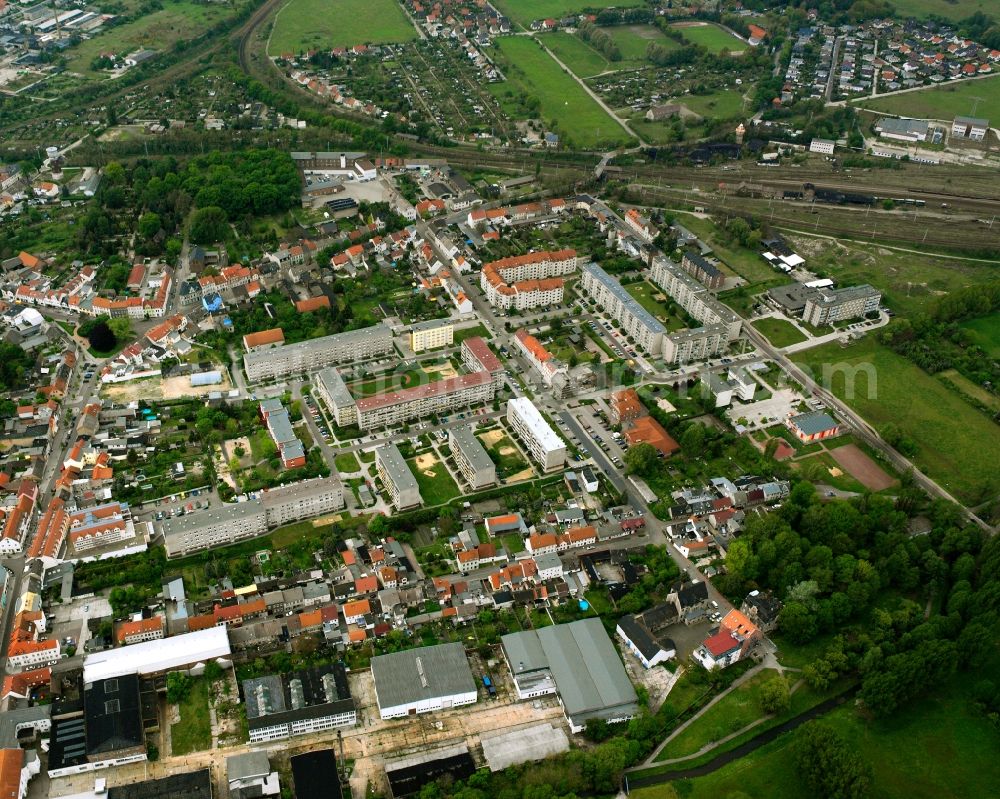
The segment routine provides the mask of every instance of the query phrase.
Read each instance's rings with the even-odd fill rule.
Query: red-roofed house
[[[120,625],[116,635],[118,643],[127,645],[144,641],[157,640],[164,638],[164,627],[162,617],[155,616],[150,618],[126,622]]]

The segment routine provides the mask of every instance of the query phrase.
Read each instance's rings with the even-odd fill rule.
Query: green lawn
[[[407,462],[418,483],[424,506],[432,506],[445,503],[460,495],[460,491],[443,463],[439,462],[429,469],[425,470],[418,469],[416,465],[416,459],[412,459]],[[433,473],[425,474],[425,471]]]
[[[753,322],[753,327],[770,341],[772,345],[779,348],[799,343],[806,340],[806,336],[799,331],[794,325],[784,319],[772,318],[766,318]]]
[[[650,25],[630,25],[628,26],[614,26],[602,28],[617,44],[624,61],[632,61],[645,62],[648,47],[651,42],[655,42],[667,50],[679,49],[679,45],[674,40],[669,38],[657,27]]]
[[[290,0],[276,16],[268,48],[270,54],[296,53],[312,48],[327,49],[339,46],[346,47],[362,44],[382,44],[408,42],[417,38],[417,32],[395,0]]]
[[[574,73],[583,78],[593,76],[609,70],[620,69],[620,62],[613,64],[606,59],[603,55],[577,36],[561,31],[545,34],[541,39]]]
[[[100,54],[106,52],[125,54],[144,48],[165,52],[171,49],[175,42],[194,38],[219,21],[233,13],[234,7],[227,3],[198,3],[187,0],[165,0],[162,9],[142,16],[136,20],[112,27],[72,48],[67,51],[67,70],[91,76],[103,74],[91,70],[90,64]]]
[[[729,244],[723,234],[711,219],[703,219],[686,214],[678,215],[677,221],[712,247],[715,255],[737,274],[751,284],[780,282],[787,283],[787,279],[779,277],[774,269],[765,261],[759,252],[741,246],[737,243]]]
[[[764,715],[760,705],[760,691],[764,684],[775,678],[776,672],[769,669],[758,674],[723,698],[710,708],[700,717],[666,745],[657,757],[658,761],[667,760],[694,754],[707,744],[717,741],[735,732]]]
[[[731,119],[740,116],[744,109],[745,102],[742,94],[734,90],[724,89],[704,95],[697,95],[689,94],[673,98],[673,102],[683,104],[693,112],[703,117],[713,119]]]
[[[453,334],[454,346],[459,347],[464,340],[473,337],[481,337],[486,340],[490,340],[490,335],[487,329],[481,324],[472,327],[461,329],[456,329]]]
[[[873,336],[869,336],[845,349],[836,343],[809,350],[795,356],[796,361],[812,370],[813,376],[877,427],[894,423],[917,444],[918,451],[913,460],[919,468],[961,500],[976,503],[1000,490],[1000,478],[991,459],[969,455],[982,451],[983,443],[996,439],[996,428],[988,418],[939,381],[908,361],[877,342]],[[874,373],[874,382],[869,386],[869,373]],[[851,366],[857,369],[853,381]]]
[[[208,750],[211,746],[211,731],[208,698],[208,682],[203,678],[197,678],[192,681],[190,693],[179,705],[180,721],[171,725],[171,749],[174,756],[184,755],[196,751]]]
[[[745,43],[722,28],[712,24],[707,24],[690,26],[674,24],[674,28],[679,29],[682,35],[687,41],[705,48],[713,53],[719,53],[726,48],[732,53],[742,52],[748,47]]]
[[[980,98],[977,111],[978,116],[986,109],[1000,107],[1000,79],[995,75],[985,79],[967,80],[942,85],[924,90],[895,95],[880,99],[876,98],[860,103],[864,107],[902,116],[938,119],[950,121],[954,116],[971,115],[976,98]]]
[[[621,144],[629,138],[617,122],[610,117],[584,90],[575,79],[563,71],[532,37],[502,37],[496,40],[497,50],[507,81],[488,85],[490,90],[509,114],[525,116],[520,110],[519,101],[525,95],[538,98],[540,114],[546,125],[559,133],[564,145],[580,148],[591,148]]]
[[[892,0],[892,4],[900,18],[908,16],[923,17],[934,15],[954,21],[959,21],[967,18],[979,11],[996,17],[997,8],[994,0]]]
[[[826,715],[822,722],[836,728],[862,758],[872,767],[873,777],[869,799],[938,799],[942,797],[980,797],[1000,795],[1000,771],[992,767],[1000,741],[998,730],[971,706],[967,693],[973,681],[953,681],[941,691],[884,720],[868,721],[858,716],[850,702]],[[790,745],[795,733],[782,736],[754,752],[706,776],[633,791],[634,799],[659,799],[677,795],[692,799],[715,799],[732,795],[792,799],[808,795],[796,772]]]
[[[683,329],[685,325],[683,321],[675,315],[671,315],[667,307],[654,297],[664,295],[663,290],[649,283],[644,281],[636,283],[626,284],[625,287],[629,294],[637,300],[641,306],[652,314],[672,332]]]
[[[954,369],[949,369],[937,374],[937,378],[951,384],[967,397],[996,412],[1000,412],[1000,397],[988,391],[983,387],[975,383]]]
[[[532,21],[539,19],[554,18],[559,18],[590,9],[603,8],[603,5],[595,5],[592,0],[497,0],[494,4],[502,13],[516,23],[527,29]],[[615,7],[623,8],[638,6],[642,4],[639,0],[623,0],[615,3]]]
[[[479,437],[484,446],[496,456],[498,462],[496,462],[498,476],[501,480],[510,475],[515,474],[526,469],[529,465],[522,457],[509,437],[505,435],[492,445],[488,447],[483,434]],[[507,450],[507,454],[501,454],[500,450]]]
[[[335,457],[335,466],[339,472],[354,472],[359,471],[361,467],[355,455],[350,452],[340,454]]]
[[[996,358],[1000,357],[1000,311],[987,316],[963,322],[959,325],[972,333],[973,340],[991,357]]]

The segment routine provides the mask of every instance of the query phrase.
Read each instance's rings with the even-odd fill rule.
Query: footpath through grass
[[[987,416],[965,401],[960,395],[901,356],[895,354],[870,335],[846,348],[834,343],[808,350],[794,356],[794,360],[810,369],[814,378],[878,428],[893,423],[916,443],[918,451],[912,459],[920,469],[964,502],[976,503],[1000,490],[1000,477],[991,458],[970,456],[983,451],[983,443],[996,440],[996,427]]]
[[[564,147],[571,146],[587,149],[622,144],[630,139],[620,125],[605,112],[571,75],[564,72],[534,38],[523,36],[500,38],[496,40],[497,51],[501,58],[501,65],[507,80],[488,86],[509,115],[524,118],[528,115],[521,107],[522,98],[537,98],[541,116],[546,126],[557,131]]]

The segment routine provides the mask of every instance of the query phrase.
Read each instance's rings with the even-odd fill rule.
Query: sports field
[[[417,39],[417,32],[395,0],[290,0],[276,15],[268,49],[271,56],[313,49],[327,49],[335,47],[349,47],[362,44],[384,44],[405,42]]]
[[[507,112],[514,116],[518,116],[518,101],[525,96],[538,98],[540,108],[540,115],[547,125],[553,125],[565,143],[578,148],[590,148],[620,144],[628,139],[627,134],[584,90],[577,81],[563,71],[532,37],[512,37],[497,38],[496,46],[507,81],[490,84],[489,88]]]
[[[514,22],[527,29],[532,21],[540,19],[553,18],[559,18],[575,14],[588,9],[603,8],[603,4],[596,7],[592,0],[495,0],[493,5]],[[642,5],[641,0],[622,0],[615,3],[615,7],[624,8]]]
[[[829,388],[877,428],[893,423],[916,443],[918,450],[913,460],[920,469],[962,501],[976,503],[1000,491],[1000,476],[989,458],[971,457],[969,453],[983,452],[983,443],[996,439],[996,427],[987,416],[962,399],[960,395],[910,362],[877,342],[873,335],[846,348],[834,343],[793,355],[795,361],[808,367],[820,384],[826,384],[825,375],[830,374]],[[857,367],[852,378],[851,367]]]
[[[128,54],[136,50],[145,48],[163,52],[169,51],[178,40],[190,40],[234,12],[230,6],[222,4],[201,4],[184,0],[164,4],[163,8],[133,21],[110,28],[66,51],[68,70],[91,76],[102,74],[91,70],[90,63],[102,53]]]
[[[713,24],[681,22],[672,25],[675,29],[679,29],[685,39],[692,43],[703,47],[713,53],[719,53],[726,48],[732,53],[741,53],[748,47],[745,43],[722,28]]]
[[[876,98],[859,104],[867,108],[907,117],[938,119],[949,121],[956,116],[971,115],[975,106],[977,116],[989,116],[988,109],[1000,108],[1000,75],[995,75],[986,78],[966,80],[917,91],[898,94],[880,99]]]

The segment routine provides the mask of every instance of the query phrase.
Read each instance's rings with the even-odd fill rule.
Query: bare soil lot
[[[832,457],[853,477],[860,482],[867,488],[873,491],[878,491],[895,485],[896,481],[889,475],[871,458],[854,444],[849,444],[829,451]]]

